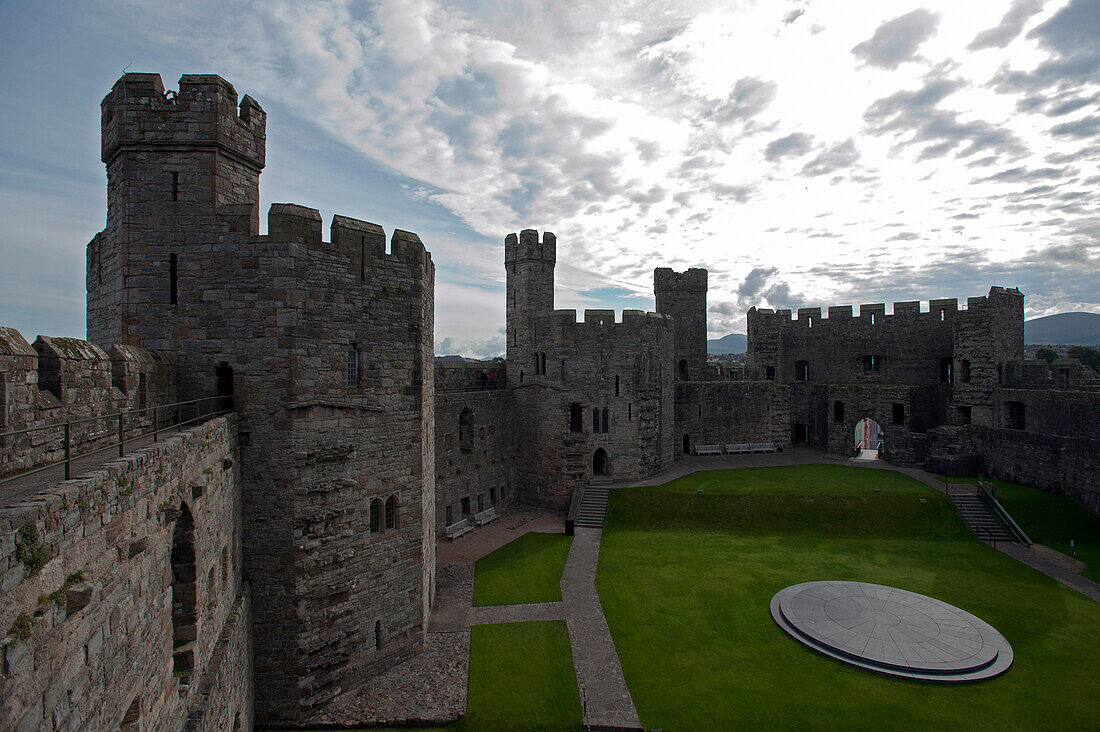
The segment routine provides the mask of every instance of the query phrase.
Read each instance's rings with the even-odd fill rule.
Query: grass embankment
[[[975,540],[956,514],[942,512],[946,496],[896,473],[839,466],[799,466],[757,482],[734,475],[729,483],[713,482],[704,497],[675,492],[669,486],[613,492],[601,547],[597,587],[635,703],[645,726],[687,730],[750,728],[866,729],[989,728],[1100,728],[1100,677],[1086,672],[1100,655],[1100,606]],[[939,685],[882,677],[835,661],[807,649],[778,628],[768,612],[771,595],[792,583],[831,578],[881,583],[920,592],[964,608],[996,626],[1013,645],[1017,662],[1005,676],[975,684]],[[881,493],[861,497],[868,480],[881,487]],[[652,511],[671,513],[672,519],[653,518]],[[716,480],[713,473],[695,480]],[[692,516],[704,529],[691,527]]]
[[[475,565],[474,606],[548,602],[562,601],[560,581],[572,541],[572,536],[530,532],[478,560]]]
[[[1032,540],[1057,550],[1067,555],[1071,555],[1070,540],[1074,541],[1075,557],[1089,565],[1081,574],[1095,581],[1100,581],[1100,517],[1072,499],[1017,484],[996,480],[998,500]],[[965,478],[943,478],[952,483],[977,484],[977,477]]]

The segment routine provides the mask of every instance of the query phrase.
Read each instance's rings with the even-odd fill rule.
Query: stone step
[[[1015,541],[1015,537],[1011,535],[988,509],[978,496],[971,493],[951,492],[949,496],[970,528],[980,538],[984,540],[991,538],[1000,541]]]
[[[585,488],[582,500],[578,510],[575,525],[594,528],[602,528],[604,524],[608,494],[608,489],[599,485],[590,485]],[[604,478],[607,483],[612,482]]]

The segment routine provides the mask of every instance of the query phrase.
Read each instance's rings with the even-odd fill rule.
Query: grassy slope
[[[478,560],[475,566],[474,606],[562,601],[560,580],[572,541],[571,536],[530,532],[522,535],[508,544]]]
[[[826,464],[700,471],[646,490],[654,491],[695,492],[701,488],[706,492],[746,494],[788,495],[862,495],[873,494],[875,487],[895,495],[929,496],[939,493],[908,476],[889,470]]]
[[[886,522],[832,523],[830,535],[798,514],[804,497],[786,496],[793,509],[788,519],[776,515],[768,534],[725,530],[712,518],[706,530],[658,530],[646,519],[640,531],[630,522],[647,517],[653,496],[639,490],[613,492],[596,585],[643,725],[668,729],[795,728],[1097,728],[1100,724],[1100,677],[1086,672],[1100,656],[1100,606],[1004,556],[959,531],[955,516],[928,541],[929,520],[901,521],[898,512],[903,505],[847,506],[854,511],[875,510]],[[772,594],[789,584],[821,578],[839,578],[901,586],[958,605],[994,624],[1012,643],[1017,660],[1009,674],[983,683],[943,686],[892,679],[855,669],[810,651],[779,630],[767,607]],[[828,480],[820,480],[814,504],[842,503],[846,497],[829,497]],[[709,496],[693,512],[703,517],[713,513]],[[935,507],[942,496],[929,496],[922,508]]]
[[[1089,567],[1081,573],[1096,581],[1100,581],[1100,517],[1071,499],[1031,488],[1003,481],[997,481],[998,500],[1032,540],[1060,551],[1068,555],[1070,551],[1069,541],[1074,539],[1076,558],[1087,563]],[[977,484],[977,478],[947,478],[954,483]]]

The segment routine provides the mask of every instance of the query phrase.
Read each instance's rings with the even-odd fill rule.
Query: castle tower
[[[538,332],[547,327],[546,323],[554,307],[554,271],[556,259],[556,238],[553,233],[545,232],[540,243],[537,230],[525,229],[519,235],[509,234],[505,239],[507,351],[507,383],[514,385],[525,383],[528,378],[540,375],[543,370],[540,362],[536,368],[535,361],[538,357],[540,339],[547,334]]]
[[[682,273],[676,272],[669,268],[655,268],[654,273],[654,288],[657,312],[674,317],[675,365],[676,378],[681,381],[700,380],[705,377],[707,358],[706,317],[707,269],[693,268]]]
[[[174,314],[177,308],[202,297],[202,288],[194,286],[203,273],[193,252],[217,240],[217,211],[232,204],[258,205],[258,178],[265,164],[265,112],[247,95],[240,102],[230,83],[215,75],[183,75],[177,93],[165,91],[159,74],[129,73],[120,78],[102,102],[102,158],[108,174],[108,207],[106,228],[89,243],[87,251],[88,339],[98,343],[116,343],[157,349],[174,347]]]

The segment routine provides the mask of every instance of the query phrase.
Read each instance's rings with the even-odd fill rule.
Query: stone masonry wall
[[[435,525],[437,535],[442,536],[447,525],[465,518],[473,519],[473,514],[492,505],[502,506],[514,503],[517,498],[515,470],[516,460],[515,424],[512,392],[492,384],[503,384],[503,368],[499,368],[497,381],[479,379],[485,365],[436,363],[436,506]]]
[[[64,459],[64,431],[61,422],[124,412],[123,430],[127,438],[151,430],[154,415],[150,408],[175,402],[174,357],[170,354],[131,347],[111,346],[108,353],[92,343],[76,339],[41,336],[31,345],[14,329],[0,327],[0,432],[59,425],[55,428],[0,438],[0,477]],[[118,419],[107,418],[70,425],[70,449],[73,456],[116,442],[118,438]],[[161,425],[168,424],[174,413],[157,415]]]
[[[726,443],[771,442],[779,449],[789,449],[791,443],[789,386],[766,382],[689,382],[676,384],[676,418],[677,452],[683,452],[683,437],[687,436],[688,445]]]
[[[204,423],[0,511],[0,569],[3,573],[0,626],[8,634],[1,643],[4,676],[0,681],[0,727],[13,730],[108,729],[136,721],[147,729],[225,730],[252,727],[252,688],[248,594],[242,580],[241,509],[235,423],[231,416]],[[190,557],[176,551],[181,534],[189,537]],[[192,619],[174,618],[174,608],[191,607]]]

